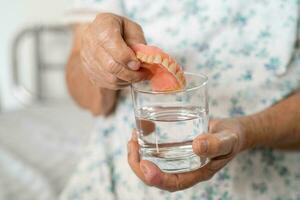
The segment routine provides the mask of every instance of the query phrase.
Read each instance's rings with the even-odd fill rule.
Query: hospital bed
[[[16,199],[18,194],[22,191],[22,187],[14,181],[13,177],[4,177],[14,170],[19,169],[21,175],[16,180],[24,185],[29,184],[37,184],[36,189],[45,194],[49,193],[44,199],[55,198],[62,190],[64,186],[68,181],[84,151],[93,123],[91,115],[77,107],[68,96],[64,80],[64,68],[69,52],[71,42],[71,33],[68,27],[57,25],[40,25],[25,28],[17,34],[13,42],[11,55],[12,59],[13,79],[13,85],[12,92],[20,104],[19,108],[8,112],[0,111],[0,200],[2,194],[7,199]],[[31,191],[23,191],[25,196],[21,199],[26,199],[26,193]],[[32,198],[28,193],[28,199]]]

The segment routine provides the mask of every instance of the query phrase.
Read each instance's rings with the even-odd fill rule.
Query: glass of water
[[[160,92],[152,91],[149,81],[143,81],[132,85],[132,95],[138,135],[138,140],[140,147],[140,153],[141,159],[148,160],[154,163],[163,171],[169,173],[178,173],[191,171],[199,168],[208,163],[209,159],[205,157],[200,157],[193,153],[192,146],[193,139],[197,136],[208,131],[209,112],[208,103],[207,86],[208,78],[201,74],[185,73],[186,80],[187,84],[185,90],[170,92]]]

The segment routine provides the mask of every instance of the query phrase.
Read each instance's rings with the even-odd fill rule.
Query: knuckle
[[[97,35],[98,37],[98,43],[102,46],[107,47],[105,48],[110,48],[112,46],[110,38],[110,36],[113,30],[110,29],[112,28],[103,28],[99,29],[99,34]]]
[[[117,26],[115,25],[121,25],[122,23],[122,18],[121,18],[118,16],[111,13],[101,13],[97,15],[94,21],[94,22],[97,26],[101,28],[101,27],[105,27],[109,30],[116,30],[112,28]],[[103,29],[101,30],[105,30],[107,29]]]
[[[143,32],[142,26],[136,22],[135,21],[131,21],[131,22],[135,27],[138,31]]]
[[[213,120],[209,122],[209,132],[215,132],[215,128],[216,130],[219,125],[220,123],[221,125],[221,120],[217,119],[213,119]]]
[[[138,31],[137,32],[139,33],[136,33],[140,36],[144,37],[144,32],[142,27],[140,27],[142,26],[137,23],[135,23],[136,25],[136,27]]]
[[[232,134],[232,139],[233,145],[237,145],[239,141],[239,135],[237,134]]]
[[[111,59],[110,59],[107,64],[106,67],[107,71],[113,74],[115,74],[115,75],[120,73],[121,70],[122,72],[122,68],[115,60]]]
[[[140,24],[139,24],[135,22],[134,23],[137,28],[138,30],[139,28],[139,31],[143,32],[143,30]]]
[[[243,145],[241,144],[239,136],[236,134],[232,134],[231,141],[232,139],[232,147],[229,153],[230,154],[234,154],[238,152],[239,150],[239,149],[243,148],[241,146]]]

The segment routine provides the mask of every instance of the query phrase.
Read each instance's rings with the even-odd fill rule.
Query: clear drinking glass
[[[152,91],[150,86],[149,81],[143,81],[132,85],[132,96],[134,104],[134,109],[139,142],[141,159],[149,160],[157,165],[162,171],[170,173],[177,173],[191,171],[200,168],[210,160],[205,157],[200,157],[194,154],[192,148],[192,140],[198,135],[208,131],[209,111],[208,105],[207,84],[208,78],[201,74],[185,73],[186,80],[187,84],[185,89],[181,91],[167,92],[160,92]]]

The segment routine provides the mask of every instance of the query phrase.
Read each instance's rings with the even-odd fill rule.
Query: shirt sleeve
[[[122,0],[69,0],[71,6],[67,9],[65,14],[63,18],[63,23],[68,24],[87,23],[92,22],[98,13],[105,12],[109,12],[114,13],[119,15],[123,15],[124,11],[123,8],[123,4]]]

